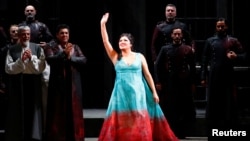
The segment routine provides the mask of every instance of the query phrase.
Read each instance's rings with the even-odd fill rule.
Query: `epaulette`
[[[161,27],[167,24],[166,23],[165,21],[159,21],[156,26],[159,27]]]
[[[159,21],[158,23],[157,21],[157,25],[165,24],[167,22],[163,21]]]

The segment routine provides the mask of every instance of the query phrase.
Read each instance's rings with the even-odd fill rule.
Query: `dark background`
[[[63,2],[60,0],[0,0],[0,24],[7,30],[10,24],[18,23],[25,19],[24,14],[24,9],[27,4],[31,4],[35,6],[37,10],[37,19],[47,24],[54,35],[55,27],[60,23],[67,23],[71,28],[71,42],[76,43],[81,47],[88,59],[88,63],[83,73],[83,98],[84,108],[106,108],[112,90],[115,73],[111,63],[107,58],[102,43],[100,35],[100,21],[101,17],[104,12],[110,12],[110,18],[108,25],[111,43],[117,48],[118,40],[119,35],[123,32],[129,32],[133,34],[135,38],[135,47],[136,51],[142,52],[146,57],[148,61],[150,70],[152,70],[152,65],[150,53],[150,45],[152,33],[156,23],[165,19],[165,8],[166,4],[171,3],[176,4],[178,19],[187,23],[195,40],[197,52],[197,65],[199,65],[201,52],[205,39],[213,35],[215,27],[215,19],[218,17],[225,17],[229,20],[230,32],[233,36],[238,37],[242,44],[248,51],[249,45],[248,33],[250,24],[246,17],[245,8],[250,6],[249,1],[231,0],[94,0],[90,1],[72,0],[66,0]],[[249,66],[249,62],[240,65],[245,66]]]

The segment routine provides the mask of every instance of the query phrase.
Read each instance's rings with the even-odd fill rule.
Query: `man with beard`
[[[45,57],[43,49],[38,45],[29,41],[30,39],[30,28],[27,26],[20,26],[18,29],[18,35],[19,41],[15,44],[10,47],[7,53],[6,59],[5,70],[8,75],[9,83],[7,115],[5,116],[7,117],[5,129],[5,141],[42,141],[42,105],[41,88],[42,90],[41,81],[41,76],[43,71],[45,67]]]
[[[208,134],[211,135],[212,129],[227,130],[234,129],[237,124],[236,91],[234,66],[241,62],[245,60],[246,54],[241,44],[237,38],[228,35],[227,31],[228,27],[227,23],[225,18],[219,18],[216,22],[215,29],[216,27],[216,34],[206,40],[204,49],[203,50],[201,68],[201,83],[204,87],[207,84],[208,91],[207,96],[207,102],[206,117],[208,124]],[[209,72],[208,70],[208,66],[210,66]]]
[[[153,34],[151,44],[151,49],[152,61],[155,62],[157,56],[162,46],[164,46],[167,44],[172,43],[171,32],[172,28],[177,25],[181,27],[183,30],[183,43],[190,45],[193,47],[193,41],[190,34],[186,24],[176,19],[177,12],[176,7],[174,4],[168,4],[165,9],[165,14],[166,20],[158,22],[153,32]]]
[[[47,25],[37,20],[36,17],[37,12],[34,6],[32,5],[27,5],[25,8],[24,13],[26,17],[26,20],[20,23],[19,26],[29,26],[31,31],[30,43],[31,42],[36,43],[40,45],[43,48],[48,45],[45,44],[53,44],[54,40],[53,41],[53,37]],[[42,88],[43,94],[43,106],[44,116],[46,116],[47,95],[50,70],[50,66],[49,66],[46,61],[46,67],[44,71],[43,70],[42,80],[43,90]],[[45,120],[45,117],[44,118]]]
[[[162,47],[155,63],[156,81],[156,88],[161,91],[160,98],[161,99],[160,104],[165,115],[171,127],[178,138],[184,138],[188,135],[188,131],[193,128],[195,123],[196,115],[195,107],[193,99],[193,94],[195,91],[195,76],[196,72],[195,63],[195,55],[193,51],[191,46],[183,43],[183,31],[182,27],[174,26],[170,32],[171,33],[172,43]]]
[[[46,24],[41,22],[36,19],[36,16],[37,12],[34,6],[30,5],[27,5],[25,8],[24,13],[26,17],[26,20],[20,23],[19,26],[23,26],[25,25],[30,27],[31,31],[31,37],[30,41],[36,43],[40,44],[41,46],[45,46],[45,44],[51,41],[52,41],[53,37],[49,29]]]

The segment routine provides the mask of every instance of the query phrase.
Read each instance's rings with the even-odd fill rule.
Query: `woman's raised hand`
[[[101,20],[101,24],[105,24],[108,20],[109,16],[109,13],[108,12],[103,15]]]

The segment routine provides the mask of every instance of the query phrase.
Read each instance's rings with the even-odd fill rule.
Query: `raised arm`
[[[113,48],[109,40],[108,33],[107,34],[106,24],[108,20],[109,16],[109,13],[105,13],[102,18],[100,22],[101,29],[101,33],[102,39],[104,46],[109,58],[110,58],[113,63],[114,64],[115,64],[118,56],[118,54]]]

